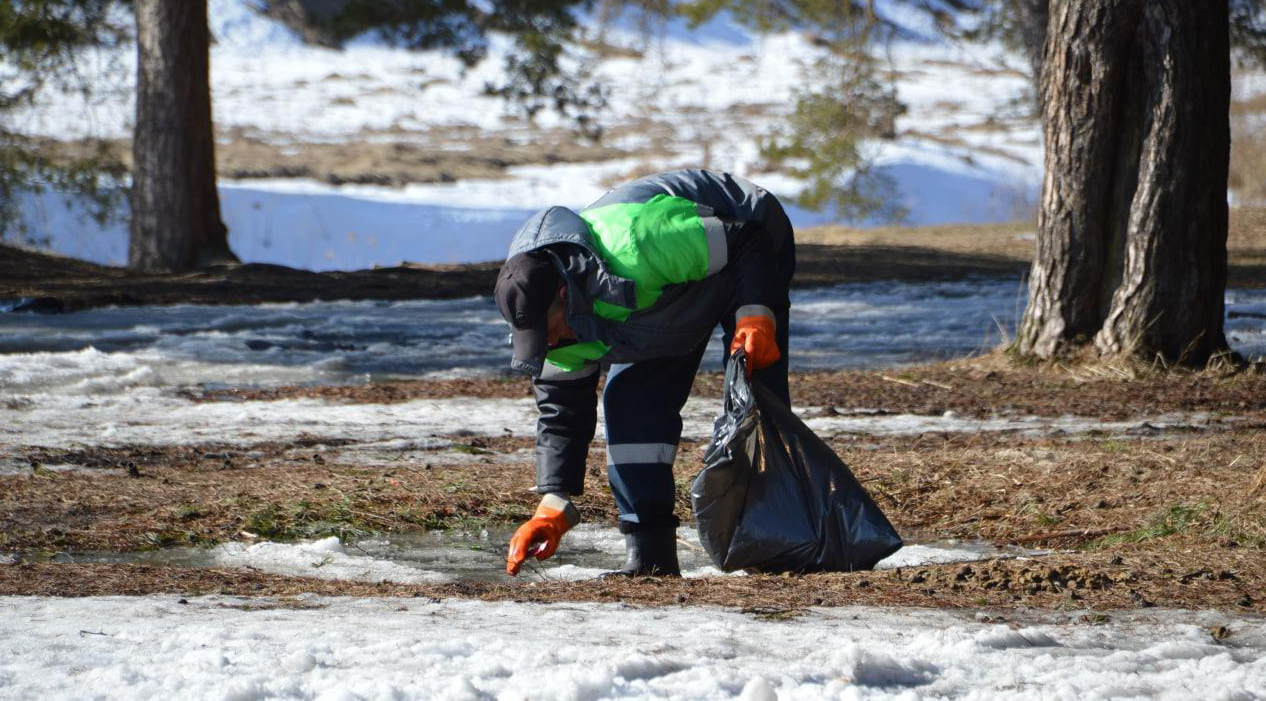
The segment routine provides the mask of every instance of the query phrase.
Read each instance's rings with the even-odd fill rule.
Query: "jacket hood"
[[[589,223],[567,207],[555,206],[538,212],[522,225],[511,241],[508,257],[547,247],[559,271],[567,281],[570,299],[568,317],[577,332],[576,322],[586,327],[584,322],[572,317],[578,313],[588,316],[593,300],[599,300],[630,309],[636,308],[635,281],[612,274],[593,245]]]
[[[508,257],[531,251],[551,244],[564,243],[579,245],[596,254],[592,246],[589,227],[586,221],[567,207],[555,206],[537,212],[522,225],[511,241]]]

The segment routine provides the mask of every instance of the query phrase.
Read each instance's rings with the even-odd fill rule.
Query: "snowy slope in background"
[[[951,698],[977,699],[1128,698],[1227,701],[1259,700],[1266,686],[1266,643],[1259,622],[1211,612],[1113,613],[1107,624],[1078,623],[1076,612],[1010,625],[956,613],[865,608],[815,609],[791,620],[766,620],[720,608],[641,608],[591,604],[547,605],[413,599],[332,599],[304,596],[289,600],[154,596],[70,598],[9,597],[0,601],[0,694],[13,699],[305,699],[586,700],[609,699],[729,699],[773,701]],[[1214,642],[1207,631],[1221,624],[1234,632],[1227,645]]]
[[[815,58],[812,44],[796,32],[753,37],[721,19],[690,32],[677,21],[649,39],[617,24],[605,32],[609,41],[643,51],[640,57],[609,57],[592,68],[612,89],[609,108],[599,119],[608,129],[604,143],[634,155],[613,161],[510,168],[505,179],[411,186],[405,189],[349,188],[280,181],[222,184],[222,205],[234,246],[244,260],[323,270],[414,262],[464,262],[497,259],[524,213],[555,204],[580,207],[632,173],[699,165],[743,174],[782,196],[797,193],[800,184],[777,173],[763,172],[755,142],[776,132]],[[275,143],[413,140],[435,150],[462,148],[446,139],[451,130],[471,130],[530,145],[545,131],[569,126],[554,113],[542,113],[530,124],[500,100],[482,94],[485,83],[499,78],[506,42],[494,39],[489,59],[469,72],[439,53],[398,51],[363,38],[341,51],[303,45],[287,29],[251,11],[251,0],[211,1],[213,110],[221,141],[246,136]],[[904,28],[888,50],[898,94],[909,110],[897,122],[898,139],[869,146],[877,162],[896,181],[911,224],[1013,220],[1030,212],[1040,174],[1041,151],[1038,126],[1014,107],[1027,88],[1016,59],[994,46],[961,46],[934,39],[925,15],[892,2],[879,7]],[[89,134],[126,137],[131,124],[130,72],[135,60],[130,51],[113,58],[126,69],[122,83],[99,70],[105,59],[87,62],[87,76],[105,89],[90,106],[65,95],[49,95],[39,110],[18,115],[16,129],[64,139]],[[126,229],[120,224],[104,229],[80,216],[53,192],[25,204],[31,232],[58,253],[116,265],[125,260]],[[833,215],[792,210],[797,226],[828,221]]]

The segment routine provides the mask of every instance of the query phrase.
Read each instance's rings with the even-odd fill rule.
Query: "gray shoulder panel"
[[[769,201],[773,197],[762,188],[747,180],[731,174],[699,169],[689,169],[661,173],[645,177],[617,187],[586,208],[595,208],[611,204],[644,202],[659,194],[682,197],[710,207],[722,218],[744,220],[764,220]]]

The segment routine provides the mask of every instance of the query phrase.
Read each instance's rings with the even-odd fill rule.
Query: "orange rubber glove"
[[[517,529],[510,542],[506,565],[508,575],[515,576],[528,556],[533,555],[539,560],[544,560],[552,556],[556,550],[563,535],[580,521],[579,513],[568,499],[558,494],[547,494],[542,500],[532,518]]]
[[[748,374],[777,362],[781,356],[776,339],[774,317],[762,314],[742,316],[737,320],[735,333],[730,348],[731,355],[740,348],[744,350],[748,359]]]

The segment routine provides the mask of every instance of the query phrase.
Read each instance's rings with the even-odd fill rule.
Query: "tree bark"
[[[128,265],[141,271],[174,272],[237,260],[228,247],[226,228],[221,220],[215,174],[209,74],[209,34],[206,0],[135,0],[138,64],[132,198],[132,218]]]
[[[1091,344],[1102,355],[1129,355],[1199,366],[1227,348],[1223,330],[1223,299],[1226,271],[1226,192],[1229,151],[1229,46],[1227,0],[1191,3],[1187,0],[1052,0],[1041,84],[1046,164],[1028,306],[1015,343],[1019,353],[1047,358]]]
[[[1228,114],[1230,99],[1229,24],[1227,0],[1197,3],[1178,0],[1146,3],[1143,16],[1142,86],[1147,97],[1137,189],[1131,203],[1122,284],[1115,290],[1110,311],[1094,343],[1105,354],[1158,355],[1168,361],[1203,365],[1210,356],[1228,350],[1223,330],[1226,273],[1227,199],[1230,135]]]

